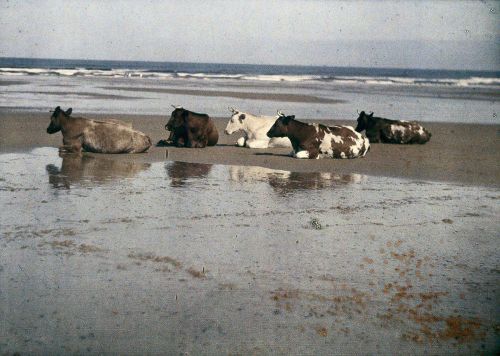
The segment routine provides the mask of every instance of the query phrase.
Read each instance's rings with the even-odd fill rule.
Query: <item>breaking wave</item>
[[[24,68],[11,68],[5,67],[0,69],[0,76],[50,76],[73,77],[96,77],[154,79],[160,80],[169,79],[189,79],[227,81],[227,80],[275,82],[295,82],[299,83],[318,82],[352,85],[360,84],[369,85],[425,86],[477,87],[495,87],[500,86],[500,78],[471,76],[467,78],[429,78],[386,76],[368,76],[364,75],[354,76],[322,74],[318,75],[304,74],[257,74],[207,73],[201,72],[197,73],[166,71],[158,71],[146,69],[127,69],[123,68],[117,69],[74,68],[68,69]]]

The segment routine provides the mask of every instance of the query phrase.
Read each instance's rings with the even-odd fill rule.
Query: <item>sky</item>
[[[0,57],[17,57],[198,62],[379,67],[500,70],[500,3],[493,1],[353,1],[346,2],[303,0],[249,1],[241,0],[194,0],[172,1],[100,0],[75,1],[71,0],[0,0]]]

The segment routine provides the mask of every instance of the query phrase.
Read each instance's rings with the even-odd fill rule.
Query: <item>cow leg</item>
[[[238,139],[237,142],[237,146],[241,147],[245,147],[246,142],[246,138],[244,137],[242,137]]]
[[[206,147],[207,139],[203,140],[203,138],[200,140],[188,140],[187,144],[186,142],[186,147],[193,148],[202,148]]]
[[[185,145],[190,148],[194,148],[198,147],[198,130],[194,128],[189,128],[187,131],[187,137]]]
[[[318,159],[319,157],[319,150],[311,149],[308,151],[307,151],[309,154],[308,158],[311,159]]]
[[[367,135],[368,139],[369,139],[370,143],[379,143],[380,141],[380,131],[376,131],[378,132],[375,134]]]
[[[59,147],[59,152],[62,153],[80,153],[82,150],[82,145],[80,139],[68,140],[64,140],[63,138],[63,145]]]
[[[268,148],[268,145],[269,141],[259,140],[247,140],[246,143],[246,147],[251,148]]]
[[[176,142],[177,141],[177,137],[174,131],[170,131],[169,137],[167,138],[166,142],[171,144]]]
[[[295,158],[304,159],[309,159],[309,151],[305,150],[301,150],[303,151],[298,151],[294,156]]]
[[[391,126],[384,126],[380,131],[380,138],[381,142],[386,143],[404,143],[403,139],[404,139],[403,135],[404,134],[399,131],[392,131]]]
[[[178,136],[175,142],[175,145],[178,147],[185,147],[186,143],[185,142],[185,138],[181,136],[179,138]]]

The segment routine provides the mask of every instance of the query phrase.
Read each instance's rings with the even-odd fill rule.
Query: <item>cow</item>
[[[46,130],[48,134],[53,134],[61,130],[63,137],[63,146],[59,147],[60,152],[77,153],[84,151],[98,153],[141,153],[147,151],[151,145],[151,141],[149,137],[143,133],[132,128],[130,124],[125,123],[118,120],[96,120],[79,117],[71,117],[72,107],[64,112],[58,105],[53,112],[50,123]]]
[[[171,114],[170,120],[168,122],[165,126],[166,130],[170,131],[170,135],[167,142],[179,147],[198,148],[202,148],[208,146],[214,146],[218,141],[218,132],[212,119],[206,114],[202,114],[189,111],[181,107],[174,106],[174,110]]]
[[[244,132],[244,136],[237,140],[237,146],[241,147],[254,148],[289,147],[291,147],[291,141],[287,138],[269,138],[266,134],[277,119],[273,116],[257,116],[247,113],[238,111],[233,108],[229,108],[232,114],[232,115],[225,129],[225,133],[228,135],[241,130]]]
[[[358,116],[356,131],[361,133],[364,129],[367,136],[371,143],[380,143],[378,142],[397,144],[423,144],[429,141],[431,137],[431,133],[416,122],[410,122],[402,120],[391,120],[373,116],[373,112],[367,115],[363,110]]]
[[[317,159],[326,157],[331,158],[339,158],[343,159],[350,158],[364,157],[370,147],[369,140],[357,132],[350,126],[327,126],[315,123],[308,124],[295,120],[295,115],[287,116],[278,111],[277,119],[275,123],[267,133],[267,137],[288,137],[292,143],[293,151],[291,155],[296,158],[311,159]]]

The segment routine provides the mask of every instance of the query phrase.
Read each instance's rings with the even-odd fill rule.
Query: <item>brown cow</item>
[[[58,106],[53,113],[50,124],[47,129],[47,133],[51,134],[61,131],[63,136],[63,146],[59,147],[61,152],[70,152],[79,153],[83,150],[88,152],[103,153],[139,153],[147,151],[151,144],[150,138],[142,132],[132,129],[131,125],[117,120],[104,121],[81,118],[82,117],[71,117],[72,109],[64,111]]]
[[[175,107],[175,110],[171,113],[171,117],[165,128],[171,132],[170,135],[169,140],[173,144],[179,147],[202,148],[208,146],[214,146],[218,140],[218,133],[215,125],[212,119],[207,114],[201,114],[189,111],[181,107]]]

